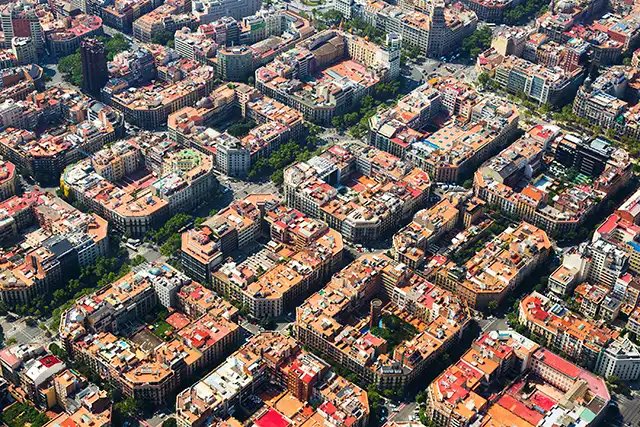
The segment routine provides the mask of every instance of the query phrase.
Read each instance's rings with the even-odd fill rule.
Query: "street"
[[[492,331],[496,331],[507,330],[510,326],[506,324],[507,320],[506,318],[497,318],[493,319],[481,319],[477,321],[481,328],[484,333]]]
[[[392,407],[388,418],[389,421],[400,422],[405,422],[418,421],[417,407],[417,403],[413,401],[409,403],[402,403],[397,407],[397,411],[394,412]],[[388,410],[390,408],[387,406]]]
[[[45,332],[37,326],[29,326],[23,318],[18,319],[10,322],[5,315],[0,318],[0,324],[4,333],[4,341],[6,342],[13,338],[17,344],[24,344],[37,343],[45,345],[52,341],[50,338],[46,337]]]
[[[620,394],[616,394],[612,396],[617,405],[617,411],[615,407],[610,407],[608,416],[606,422],[616,427],[640,427],[640,396],[636,395],[637,391],[634,391],[634,397],[629,397]]]
[[[474,83],[477,77],[477,72],[473,63],[466,65],[459,63],[451,63],[441,62],[436,59],[427,58],[423,60],[419,59],[417,61],[409,60],[403,71],[403,75],[412,80],[419,81],[425,81],[436,76],[445,77],[454,77],[466,83]]]
[[[302,0],[291,0],[287,3],[289,8],[295,11],[301,11],[311,13],[316,10],[321,12],[325,12],[329,10],[333,9],[333,0],[325,0],[321,2],[318,0],[318,5],[316,6],[308,5],[304,4]]]
[[[128,252],[129,259],[134,259],[137,255],[142,255],[146,260],[147,262],[152,263],[157,262],[162,263],[166,262],[168,258],[161,255],[157,247],[154,246],[150,243],[143,243],[134,250],[129,247],[125,246]],[[126,242],[121,243],[124,245]]]
[[[227,189],[221,191],[226,192],[231,191],[233,196],[233,200],[239,200],[243,199],[250,194],[279,194],[280,192],[277,186],[270,180],[258,182],[246,182],[217,173],[218,181]]]

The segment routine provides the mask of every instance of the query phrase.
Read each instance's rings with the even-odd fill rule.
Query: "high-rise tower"
[[[81,55],[83,79],[83,88],[89,93],[98,98],[108,79],[108,74],[107,63],[104,44],[96,38],[85,38],[82,42],[80,50]]]

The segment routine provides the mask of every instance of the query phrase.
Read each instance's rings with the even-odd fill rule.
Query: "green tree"
[[[134,398],[128,397],[122,401],[118,402],[113,405],[113,417],[115,425],[123,425],[125,420],[130,417],[134,417],[138,415],[142,412],[142,407],[140,403]]]
[[[277,170],[276,170],[270,177],[272,181],[273,182],[278,185],[284,184],[283,183],[284,179],[283,174],[283,170],[281,169]]]
[[[126,40],[122,34],[119,33],[108,39],[105,43],[105,51],[107,60],[112,61],[115,55],[126,50],[130,48],[130,43]]]
[[[156,44],[163,45],[167,45],[169,41],[173,41],[174,37],[174,34],[169,31],[164,30],[156,33],[153,35],[151,41]]]
[[[146,261],[145,257],[139,254],[138,253],[131,261],[131,263],[130,263],[132,267],[138,266],[145,263]]]
[[[490,47],[492,38],[492,32],[491,28],[487,26],[479,28],[463,40],[461,46],[461,56],[473,59]]]
[[[321,19],[328,25],[336,25],[340,23],[343,19],[344,18],[342,14],[338,11],[334,9],[331,9],[324,13],[320,13],[320,19]]]
[[[61,347],[57,344],[55,343],[51,343],[48,348],[49,351],[55,356],[61,359],[66,361],[68,359],[68,355],[65,349]]]
[[[78,87],[83,87],[82,67],[81,58],[79,53],[76,53],[62,58],[58,62],[58,71],[62,74],[63,80],[69,83]]]
[[[177,425],[175,418],[171,417],[173,418],[169,418],[163,422],[162,427],[176,427]]]
[[[179,252],[181,245],[181,234],[175,232],[160,248],[160,253],[164,256],[170,257],[174,255]]]
[[[250,130],[256,126],[255,122],[251,120],[245,120],[234,123],[227,129],[227,133],[237,138],[242,138],[248,134]]]
[[[480,87],[485,88],[486,88],[491,80],[491,79],[488,73],[484,72],[483,72],[478,75],[477,79],[477,83]]]
[[[614,140],[616,137],[616,132],[614,128],[607,128],[605,132],[605,137],[609,140]]]
[[[343,117],[341,116],[334,116],[332,119],[332,126],[339,130],[343,130],[344,128],[344,124]]]
[[[498,302],[495,300],[493,300],[489,302],[487,307],[490,312],[495,312],[495,311],[498,307]]]
[[[549,103],[548,102],[539,107],[539,111],[542,115],[546,115],[552,112],[553,108],[553,106]]]

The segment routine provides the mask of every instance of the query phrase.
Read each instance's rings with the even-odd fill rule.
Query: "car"
[[[384,416],[383,415],[380,419],[380,422],[384,422],[386,421],[386,417]]]

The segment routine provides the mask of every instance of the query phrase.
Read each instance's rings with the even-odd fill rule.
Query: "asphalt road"
[[[412,402],[405,404],[403,403],[398,406],[398,411],[396,412],[390,411],[389,421],[393,421],[397,423],[404,422],[414,421],[418,420],[418,414],[414,412],[417,407],[417,402]]]
[[[262,182],[247,182],[232,178],[222,175],[218,175],[218,179],[222,185],[232,192],[234,201],[243,199],[250,194],[272,194],[279,195],[280,193],[279,189],[273,182],[269,180]]]
[[[133,250],[125,246],[128,252],[129,258],[132,259],[138,255],[142,255],[149,263],[157,262],[162,263],[167,261],[167,257],[163,257],[158,250],[154,247],[150,247],[143,244],[136,248],[136,250]]]
[[[507,320],[506,318],[498,318],[490,320],[486,319],[477,320],[483,332],[497,331],[509,329],[509,325],[506,324]]]
[[[46,337],[44,331],[37,326],[28,326],[23,319],[19,319],[9,322],[6,317],[2,316],[0,319],[0,324],[3,329],[5,339],[5,343],[8,339],[14,338],[17,344],[24,344],[37,343],[45,345],[51,342],[51,339]]]
[[[640,394],[634,390],[635,396],[631,397],[632,398],[622,395],[616,394],[613,400],[617,403],[619,412],[616,413],[614,408],[610,408],[610,411],[614,413],[608,417],[606,423],[616,427],[640,427]]]
[[[413,80],[420,81],[425,81],[435,76],[448,77],[453,76],[464,82],[469,83],[475,82],[477,75],[474,64],[451,63],[441,62],[436,59],[427,58],[415,61],[409,61],[403,71],[403,75]]]

